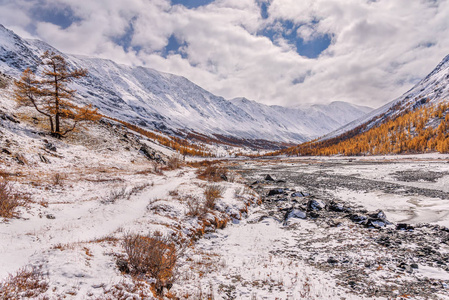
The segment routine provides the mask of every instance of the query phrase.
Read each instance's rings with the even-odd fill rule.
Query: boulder
[[[310,199],[307,203],[307,211],[314,211],[321,210],[325,208],[325,205],[323,201],[315,199]]]
[[[411,225],[404,223],[398,223],[396,226],[396,230],[401,230],[410,231],[414,230],[414,227]]]
[[[275,181],[272,177],[271,175],[267,174],[264,179],[264,180],[269,181]]]
[[[347,210],[343,205],[343,204],[333,201],[332,201],[328,204],[327,209],[327,210],[337,212],[346,212]]]
[[[298,209],[293,209],[288,212],[287,212],[285,220],[286,219],[293,218],[306,219],[307,217],[306,212],[303,211]]]
[[[267,196],[271,196],[283,194],[285,193],[284,189],[280,188],[275,188],[277,189],[272,189],[268,192]]]

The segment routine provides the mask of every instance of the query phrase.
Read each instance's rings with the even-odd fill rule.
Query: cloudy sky
[[[141,65],[184,76],[215,94],[229,98],[243,96],[262,103],[295,106],[304,103],[328,103],[332,101],[347,101],[352,103],[377,107],[399,96],[430,72],[449,52],[449,0],[170,0],[0,0],[0,22],[24,37],[37,37],[65,52],[107,58],[126,64]]]

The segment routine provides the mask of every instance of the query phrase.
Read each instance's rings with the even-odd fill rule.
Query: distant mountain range
[[[88,69],[89,75],[73,84],[73,88],[78,91],[78,102],[91,103],[106,115],[150,129],[157,129],[171,134],[184,135],[192,132],[213,137],[229,137],[246,140],[264,140],[288,143],[300,143],[323,135],[361,117],[373,109],[342,102],[334,102],[328,105],[313,105],[306,108],[290,108],[279,106],[268,106],[242,98],[227,100],[222,97],[216,96],[183,77],[160,72],[149,68],[122,65],[109,60],[62,53],[45,42],[38,40],[23,39],[11,31],[0,25],[0,71],[17,79],[25,68],[36,69],[40,61],[40,56],[46,49],[63,55],[72,67]]]

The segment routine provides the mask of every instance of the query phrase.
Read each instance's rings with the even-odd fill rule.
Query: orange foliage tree
[[[68,88],[68,84],[75,79],[83,77],[87,75],[87,70],[83,69],[70,70],[66,61],[62,56],[52,52],[46,51],[41,57],[42,61],[41,63],[42,69],[40,79],[29,68],[24,71],[20,79],[15,84],[15,98],[20,104],[33,106],[39,112],[48,118],[52,135],[59,137],[63,136],[74,130],[79,122],[89,120],[97,120],[101,117],[97,115],[96,110],[90,105],[79,107],[72,102],[75,95],[76,91]],[[65,120],[65,125],[62,124],[62,120]]]

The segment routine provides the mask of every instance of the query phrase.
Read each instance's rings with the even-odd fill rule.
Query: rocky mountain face
[[[109,60],[61,53],[41,40],[26,40],[0,25],[0,71],[6,74],[17,78],[25,68],[36,70],[40,60],[40,56],[46,49],[63,55],[72,67],[88,69],[89,75],[72,85],[78,91],[79,101],[86,104],[91,103],[103,114],[135,124],[148,129],[157,129],[172,134],[184,134],[194,132],[213,137],[222,136],[250,140],[265,140],[290,143],[300,143],[325,134],[345,124],[366,114],[370,109],[366,107],[361,107],[342,102],[335,102],[328,105],[315,105],[304,109],[265,105],[242,98],[230,100],[214,95],[183,77],[160,72],[149,68],[122,65]]]

